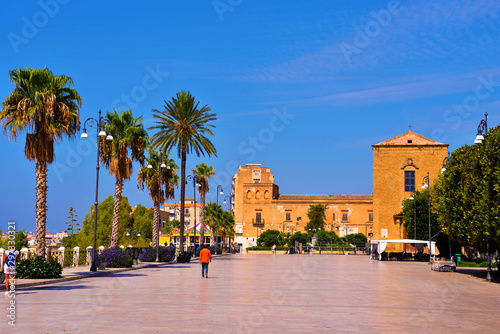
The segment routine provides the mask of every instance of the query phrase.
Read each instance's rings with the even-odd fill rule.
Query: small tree
[[[342,242],[341,238],[333,231],[318,230],[317,235],[317,244],[323,245],[326,244],[330,245],[333,244],[341,244]]]
[[[68,222],[69,221],[64,222],[68,225],[67,230],[68,233],[74,234],[76,228],[76,231],[80,231],[80,224],[78,223],[74,223],[78,220],[74,218],[77,217],[76,210],[72,207],[70,207],[69,211],[69,215],[66,217],[71,220]]]
[[[327,205],[318,204],[316,205],[310,205],[308,210],[307,215],[309,219],[309,222],[307,223],[306,230],[313,229],[317,230],[321,229],[322,231],[324,228],[324,224],[326,220],[326,213]]]
[[[302,233],[297,231],[290,237],[288,243],[287,243],[289,247],[294,247],[296,242],[301,243],[304,245],[307,245],[311,240],[311,235],[308,233]]]
[[[25,231],[24,229],[22,230],[17,232],[15,236],[14,243],[15,241],[15,249],[19,251],[20,250],[24,247],[28,247],[28,243],[26,239],[27,235],[26,236]],[[1,235],[1,229],[0,231],[0,248],[7,249],[8,249],[9,243],[9,242],[8,238],[2,238]]]
[[[285,233],[275,230],[266,230],[266,231],[262,233],[259,237],[257,241],[258,246],[263,246],[270,247],[274,245],[275,244],[278,246],[284,246],[288,240],[288,239]]]
[[[360,233],[355,233],[353,234],[349,234],[345,236],[346,241],[350,244],[359,245],[365,246],[363,245],[365,245],[367,241],[367,237],[364,234]]]

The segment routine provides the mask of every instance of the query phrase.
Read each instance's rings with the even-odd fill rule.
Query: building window
[[[345,212],[345,214],[343,211],[342,216],[342,221],[348,221],[348,213]]]
[[[256,224],[260,224],[261,222],[261,214],[262,213],[258,212],[256,214]]]
[[[332,215],[332,221],[335,221],[336,219],[336,215],[334,212]]]
[[[405,192],[415,192],[415,171],[405,171]]]
[[[253,183],[260,183],[261,179],[261,173],[260,169],[254,169],[253,172]]]
[[[256,199],[260,199],[261,195],[259,190],[257,190],[255,196]]]
[[[368,220],[369,222],[373,222],[373,213],[368,213]]]
[[[286,221],[291,221],[291,213],[290,212],[286,212]]]

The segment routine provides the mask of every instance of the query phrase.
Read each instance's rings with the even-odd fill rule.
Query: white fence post
[[[73,248],[73,264],[74,266],[78,266],[79,262],[80,254],[80,248],[78,246]]]
[[[21,254],[20,253],[21,259],[20,257],[21,261],[23,259],[28,259],[29,251],[29,249],[25,247],[23,247],[20,252]]]
[[[88,249],[87,250],[86,259],[87,265],[92,263],[93,253],[93,248],[94,247],[90,246],[86,248]]]
[[[65,247],[60,246],[62,247],[58,248],[58,261],[61,265],[63,268],[64,266],[65,248]]]

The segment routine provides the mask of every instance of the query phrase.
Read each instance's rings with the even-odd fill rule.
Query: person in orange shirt
[[[210,261],[211,263],[211,253],[209,249],[204,246],[206,245],[202,244],[201,247],[202,248],[199,255],[200,263],[202,266],[202,277],[208,278],[208,267]]]

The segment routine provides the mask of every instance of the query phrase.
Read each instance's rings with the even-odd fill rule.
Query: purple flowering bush
[[[99,254],[99,263],[107,262],[107,267],[112,268],[123,268],[132,267],[133,262],[132,257],[119,247],[114,248],[109,248],[105,250]]]
[[[169,247],[159,246],[159,261],[162,262],[168,262],[172,260],[173,260],[173,249]],[[155,262],[156,260],[156,248],[154,247],[151,247],[147,248],[142,259],[143,262]]]

